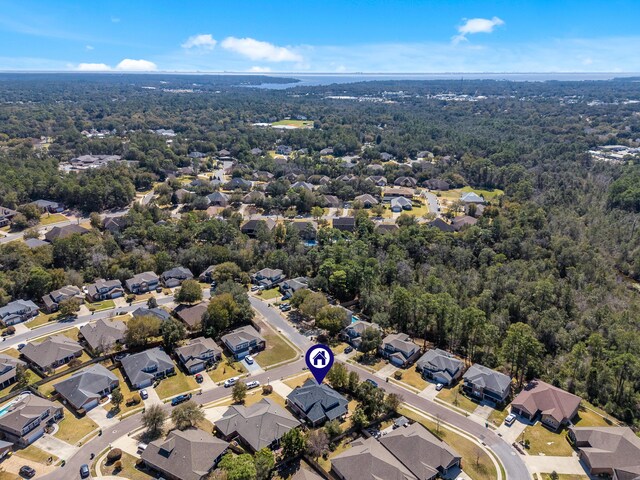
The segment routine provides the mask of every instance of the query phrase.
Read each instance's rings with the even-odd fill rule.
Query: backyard
[[[198,385],[194,378],[186,375],[180,370],[176,368],[176,375],[171,376],[164,379],[160,382],[159,386],[154,389],[162,400],[186,392],[197,389]]]

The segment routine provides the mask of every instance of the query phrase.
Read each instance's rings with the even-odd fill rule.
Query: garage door
[[[98,405],[99,401],[100,400],[96,399],[85,404],[84,407],[85,411],[89,411],[90,410]]]
[[[44,427],[40,426],[26,438],[26,443],[29,444],[33,443],[36,440],[44,434]]]

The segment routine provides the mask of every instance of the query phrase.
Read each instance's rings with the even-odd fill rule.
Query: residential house
[[[387,335],[383,340],[379,352],[382,357],[389,359],[390,363],[398,367],[406,368],[413,364],[420,356],[420,347],[413,342],[407,334],[401,333]]]
[[[75,234],[82,235],[87,234],[89,230],[77,224],[69,224],[71,225],[59,226],[55,226],[45,234],[45,240],[51,243],[56,240],[61,239],[67,238]]]
[[[42,301],[44,305],[44,310],[48,313],[52,313],[58,310],[60,302],[67,299],[74,298],[80,300],[84,297],[82,290],[76,286],[72,285],[67,285],[42,297]]]
[[[250,150],[250,153],[255,156],[259,156],[262,155],[263,152],[262,149],[258,148],[254,148]]]
[[[337,230],[349,232],[354,232],[356,227],[355,217],[338,217],[332,219],[332,227]]]
[[[296,221],[287,223],[286,228],[297,232],[301,240],[311,241],[316,239],[318,230],[317,223],[308,221]]]
[[[121,281],[117,279],[111,280],[98,279],[93,284],[86,286],[86,294],[90,302],[94,302],[121,297],[124,295],[124,290]]]
[[[194,159],[198,159],[205,158],[206,156],[206,154],[198,151],[193,151],[188,154],[188,157]]]
[[[399,460],[377,440],[373,436],[366,439],[358,439],[352,442],[349,448],[331,459],[332,472],[341,480],[419,480],[416,476]]]
[[[125,323],[119,320],[105,319],[100,319],[93,323],[87,323],[79,328],[80,336],[94,353],[103,352],[107,352],[111,350],[116,343],[124,343],[125,332],[127,328]]]
[[[121,362],[124,372],[130,383],[133,389],[140,389],[151,386],[154,381],[175,373],[175,367],[171,359],[160,347],[156,347],[135,354],[129,355],[122,359]]]
[[[216,265],[210,265],[200,274],[198,278],[200,282],[210,283],[214,280],[213,277],[213,273],[216,267]]]
[[[484,204],[485,202],[484,198],[474,192],[468,192],[462,194],[460,200],[463,203],[467,204],[469,203]]]
[[[126,216],[110,216],[103,219],[103,228],[108,231],[112,233],[117,233],[121,231],[128,226],[128,220]]]
[[[402,176],[397,178],[394,182],[394,185],[401,187],[415,188],[417,185],[417,180],[412,177]]]
[[[577,414],[581,402],[581,398],[577,396],[540,380],[537,379],[530,382],[514,399],[511,404],[511,412],[521,416],[529,420],[533,420],[540,416],[540,422],[555,431],[562,425],[568,424]]]
[[[15,300],[0,308],[0,323],[4,326],[12,325],[26,321],[38,315],[39,309],[33,301],[29,300]]]
[[[185,203],[193,199],[195,195],[195,193],[182,188],[176,190],[173,195],[177,201],[177,203]]]
[[[417,362],[417,371],[422,372],[423,377],[445,385],[450,386],[461,377],[464,367],[463,361],[456,358],[447,352],[436,348],[427,351]]]
[[[384,172],[384,166],[379,164],[371,164],[366,167],[367,173],[374,174],[379,174]]]
[[[308,279],[305,277],[296,277],[296,278],[283,281],[280,285],[280,291],[286,298],[291,298],[296,291],[308,288]]]
[[[171,314],[165,310],[161,308],[157,307],[155,308],[139,307],[132,313],[133,318],[136,318],[144,316],[151,316],[156,318],[163,322],[168,320],[171,318]]]
[[[228,190],[234,190],[238,189],[243,190],[250,190],[253,185],[251,181],[245,180],[239,177],[235,177],[230,180],[224,187]]]
[[[327,421],[338,419],[342,419],[348,414],[348,400],[326,384],[318,384],[314,379],[308,379],[303,385],[294,389],[287,397],[287,405],[301,418],[310,425],[314,427],[323,424]]]
[[[276,227],[276,222],[268,217],[263,219],[251,219],[244,223],[241,227],[241,232],[251,237],[255,237],[262,230],[267,231],[271,231]]]
[[[291,430],[300,426],[300,422],[296,419],[292,415],[269,398],[264,398],[251,406],[237,405],[230,406],[219,420],[215,424],[217,431],[228,441],[238,438],[255,453],[263,448],[276,448],[283,435]]]
[[[37,238],[31,238],[24,240],[24,244],[30,249],[32,250],[38,248],[49,245],[49,243],[44,241]]]
[[[455,231],[455,227],[452,225],[446,222],[442,219],[441,218],[437,218],[427,224],[430,226],[438,229],[443,232],[449,233]]]
[[[69,362],[73,359],[81,356],[83,351],[82,347],[79,343],[64,335],[54,335],[40,342],[33,342],[28,343],[22,348],[21,353],[29,362],[37,367],[40,371],[44,372],[50,369],[54,369]]]
[[[313,185],[309,183],[302,181],[298,181],[294,183],[291,186],[292,189],[304,189],[310,191],[314,190],[313,189]]]
[[[328,208],[342,208],[343,203],[342,202],[337,196],[331,195],[324,195],[323,197],[325,205]]]
[[[149,468],[159,472],[161,477],[170,480],[203,480],[216,466],[228,448],[229,444],[200,429],[193,428],[184,431],[173,430],[163,439],[158,439],[150,442],[141,455],[142,462]]]
[[[243,196],[242,201],[242,203],[252,205],[265,200],[266,197],[264,193],[260,191],[256,190],[255,190]]]
[[[44,399],[34,394],[29,394],[20,397],[18,400],[10,405],[6,413],[0,417],[0,430],[5,440],[14,443],[19,447],[25,447],[31,444],[39,438],[44,435],[46,425],[58,422],[63,416],[63,407],[58,403],[54,403]]]
[[[55,391],[65,400],[67,404],[79,411],[87,411],[99,405],[100,399],[105,397],[110,394],[113,390],[119,386],[119,378],[101,364],[95,364],[86,368],[79,370],[66,379],[54,384]]]
[[[391,199],[390,205],[391,211],[396,213],[401,212],[404,210],[412,210],[413,206],[412,201],[404,197],[397,197]]]
[[[4,227],[10,224],[11,223],[13,218],[18,212],[14,210],[0,206],[0,227]]]
[[[229,198],[227,194],[220,192],[215,192],[206,196],[210,206],[227,207],[229,204]]]
[[[403,428],[397,428],[379,439],[382,446],[387,450],[415,475],[419,480],[428,480],[446,477],[451,473],[457,474],[461,465],[461,455],[448,445],[433,434],[419,423],[414,423]]]
[[[423,182],[423,185],[430,190],[443,191],[447,191],[451,188],[447,181],[440,179],[430,179]]]
[[[236,329],[222,337],[222,341],[233,355],[236,360],[241,360],[243,359],[252,352],[263,350],[266,345],[266,341],[253,326],[245,326],[240,328]]]
[[[569,427],[568,439],[578,450],[580,459],[585,466],[590,476],[604,476],[625,479],[636,479],[640,469],[640,439],[630,427],[575,427]],[[637,476],[621,476],[622,471],[633,473]]]
[[[182,322],[184,323],[188,330],[195,331],[202,329],[202,322],[204,314],[207,312],[208,302],[201,302],[201,303],[191,306],[182,305],[175,309],[175,313]]]
[[[381,160],[386,162],[391,160],[395,157],[393,155],[387,152],[381,152],[380,155]]]
[[[285,275],[281,269],[263,268],[265,269],[260,270],[251,276],[252,283],[263,287],[269,289],[273,287],[281,282],[285,279]]]
[[[57,202],[47,200],[40,199],[31,203],[38,207],[42,213],[61,213],[64,209],[64,205]]]
[[[366,178],[367,181],[369,181],[379,187],[383,187],[387,186],[388,182],[385,176],[378,175],[374,175]]]
[[[198,337],[190,340],[188,344],[175,349],[175,352],[189,374],[194,374],[204,370],[209,366],[220,360],[222,355],[222,350],[212,338]]]
[[[361,194],[363,195],[359,195],[354,198],[354,202],[358,202],[361,203],[364,208],[370,208],[374,206],[379,204],[378,200],[376,198],[369,194]]]
[[[371,328],[375,329],[380,330],[380,327],[376,324],[368,322],[361,320],[356,320],[343,329],[341,333],[341,338],[342,338],[356,348],[359,348],[362,342],[361,338],[364,331]]]
[[[14,383],[16,381],[17,369],[18,366],[25,367],[26,363],[18,359],[8,355],[0,353],[0,389],[3,389]]]
[[[459,231],[467,227],[475,225],[479,221],[475,218],[467,215],[459,216],[453,218],[451,225],[455,231]]]
[[[342,182],[345,183],[350,183],[354,182],[358,180],[358,177],[355,175],[350,173],[348,174],[344,174],[337,177],[336,176],[336,181]]]
[[[320,150],[319,154],[322,156],[329,155],[333,155],[334,151],[335,150],[331,147],[328,147],[321,150]]]
[[[220,158],[225,157],[230,157],[231,153],[231,152],[225,149],[222,149],[217,152],[217,156]]]
[[[98,168],[103,167],[112,162],[121,162],[121,155],[110,155],[106,154],[102,155],[95,155],[89,154],[76,157],[69,160],[70,169],[79,170],[84,170],[92,168]]]
[[[393,198],[403,197],[411,200],[413,197],[415,192],[413,189],[404,187],[388,187],[384,189],[384,200],[389,201]]]
[[[467,370],[463,376],[463,390],[466,394],[482,400],[490,401],[499,404],[505,404],[511,393],[511,378],[507,375],[501,373],[479,364],[474,364]]]
[[[276,148],[276,154],[280,155],[284,155],[286,156],[291,154],[292,152],[292,147],[285,145],[278,145]]]
[[[161,280],[163,285],[167,288],[171,288],[176,287],[180,285],[186,280],[193,279],[193,274],[188,268],[180,266],[181,267],[176,267],[166,271],[161,274]]]
[[[375,227],[375,232],[379,234],[392,234],[398,231],[400,227],[396,224],[384,223],[378,223]]]
[[[303,467],[301,462],[300,468],[296,472],[289,480],[324,480],[325,477],[321,476],[312,469]]]
[[[134,294],[140,294],[155,290],[160,284],[160,280],[157,274],[151,271],[140,273],[125,281],[127,290]]]

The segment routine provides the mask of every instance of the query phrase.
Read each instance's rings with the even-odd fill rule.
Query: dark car
[[[88,478],[90,475],[90,473],[89,468],[87,464],[83,464],[80,468],[80,477],[84,479],[84,478]]]
[[[35,476],[36,472],[32,467],[25,465],[20,468],[19,473],[22,476],[26,478],[31,478]]]
[[[18,344],[17,349],[17,350],[21,351],[20,350],[26,346],[27,345],[23,343],[19,343],[21,344]]]
[[[142,389],[141,391],[140,389],[140,395],[143,400],[149,399],[148,398],[148,393],[146,389]]]
[[[370,384],[374,387],[376,388],[378,387],[378,383],[371,379],[367,379],[364,381]]]
[[[201,383],[203,382],[203,378],[202,374],[199,373],[195,375],[195,379],[197,383]]]
[[[347,354],[352,352],[353,351],[353,347],[349,346],[345,348],[344,353]]]
[[[182,403],[191,399],[192,395],[190,394],[184,394],[173,398],[170,405],[174,406],[178,405]]]

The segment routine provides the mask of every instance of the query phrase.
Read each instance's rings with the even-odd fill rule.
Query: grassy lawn
[[[16,358],[18,358],[20,357],[20,353],[17,349],[13,348],[12,348],[1,351],[0,353]]]
[[[72,374],[70,373],[52,381],[38,387],[38,391],[47,397],[51,395],[54,391],[55,390],[54,385],[63,381],[69,378]]]
[[[57,319],[58,312],[55,312],[51,314],[46,314],[40,313],[39,315],[28,321],[24,323],[28,328],[33,329],[46,324],[50,321]]]
[[[17,390],[21,390],[15,383],[6,387],[0,391],[0,398],[1,398],[10,393]],[[37,374],[30,369],[25,370],[29,375],[29,384],[33,384],[41,379]]]
[[[100,467],[103,475],[123,477],[132,480],[149,480],[154,478],[154,477],[140,470],[135,467],[137,458],[125,452],[123,452],[121,459],[122,469],[118,471],[114,471],[114,464],[107,465],[106,456]]]
[[[88,305],[88,310],[93,311],[97,312],[115,308],[115,304],[113,300],[109,299],[99,302],[95,302]]]
[[[348,361],[352,363],[356,363],[366,368],[374,371],[378,371],[384,367],[388,362],[384,359],[370,355],[365,357],[365,355],[361,353],[357,353],[355,356],[348,360]]]
[[[251,406],[265,398],[271,399],[273,402],[286,409],[286,399],[274,392],[265,396],[262,392],[262,387],[247,391],[244,403],[245,406]],[[215,405],[217,407],[234,405],[233,398],[229,397],[224,400],[220,402],[216,402]]]
[[[615,419],[604,412],[589,405],[589,407],[595,410],[586,409],[582,404],[578,412],[578,417],[575,419],[574,424],[579,427],[589,427],[610,426],[614,426],[618,423]]]
[[[81,363],[84,363],[90,361],[91,359],[87,352],[83,351],[81,355],[78,359]],[[72,367],[67,364],[65,366],[60,368],[55,370],[58,371],[65,369],[71,369]]]
[[[528,426],[517,440],[529,440],[531,447],[527,450],[530,455],[565,456],[571,456],[574,451],[570,444],[565,438],[566,430],[562,429],[557,433],[552,432],[539,422],[532,426]]]
[[[176,375],[167,378],[161,381],[158,387],[155,389],[161,399],[163,399],[177,395],[181,393],[196,389],[197,388],[197,384],[195,380],[192,376],[188,376],[178,369],[176,369]]]
[[[277,287],[271,289],[262,291],[262,295],[259,295],[262,300],[269,300],[277,298],[279,298],[281,295],[278,288]]]
[[[23,478],[15,474],[4,471],[5,472],[0,472],[0,480],[20,480]]]
[[[587,480],[590,478],[589,477],[585,475],[571,474],[558,474],[558,480]],[[540,476],[541,480],[551,480],[551,475],[548,473],[541,473]]]
[[[458,408],[462,409],[471,413],[475,410],[478,404],[474,402],[460,392],[459,388],[457,386],[450,388],[444,388],[437,394],[437,398]]]
[[[72,412],[65,410],[65,418],[59,422],[59,430],[53,435],[57,438],[73,445],[94,430],[98,428],[97,424],[87,416],[80,418],[75,417]]]
[[[44,451],[32,444],[26,448],[16,451],[14,455],[18,456],[27,460],[28,460],[46,465],[48,458],[53,457],[54,464],[59,458],[49,453]]]
[[[135,300],[131,303],[135,303],[146,302],[152,297],[153,297],[153,293],[149,292],[146,292],[148,293],[137,295],[136,294]]]
[[[505,407],[501,410],[497,409],[493,409],[488,419],[489,421],[490,422],[497,426],[501,425],[506,417],[509,413],[509,407]]]
[[[283,120],[271,123],[272,126],[289,126],[299,128],[312,128],[314,123],[312,120]]]
[[[278,334],[267,329],[265,329],[264,337],[266,341],[266,346],[265,350],[259,353],[256,357],[258,364],[264,369],[276,364],[297,358],[297,351],[292,347]]]
[[[246,373],[246,369],[241,362],[234,361],[231,357],[224,356],[215,369],[208,371],[209,375],[214,382],[218,383],[235,376],[239,376]]]
[[[346,348],[350,346],[349,344],[344,342],[341,342],[335,345],[331,345],[331,349],[334,354],[334,356],[343,353]]]
[[[289,387],[293,389],[302,385],[306,382],[306,380],[313,378],[312,375],[308,374],[304,374],[289,379],[284,381],[283,383]]]
[[[428,429],[432,433],[448,444],[458,453],[462,456],[464,471],[474,480],[494,480],[497,476],[496,468],[488,454],[477,445],[471,441],[450,430],[440,427],[438,432],[437,426],[433,421],[402,406],[398,410],[399,414],[418,422]]]
[[[331,469],[331,459],[335,457],[344,452],[350,448],[350,444],[343,440],[336,448],[335,450],[330,453],[327,459],[320,457],[318,460],[319,465],[326,471],[329,472]]]
[[[421,391],[425,389],[430,383],[423,379],[421,373],[417,372],[416,367],[410,367],[405,370],[398,370],[402,372],[402,376],[399,381],[407,384]]]
[[[40,221],[40,225],[48,225],[68,220],[64,215],[57,213],[55,214],[49,214],[41,216]]]

